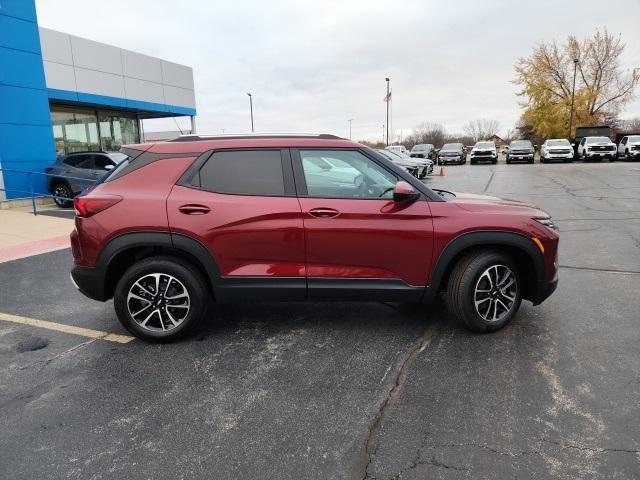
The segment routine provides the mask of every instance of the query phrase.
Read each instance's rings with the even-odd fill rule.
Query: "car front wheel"
[[[509,257],[497,250],[486,250],[464,256],[455,266],[448,280],[446,296],[446,302],[449,310],[456,320],[468,329],[475,332],[491,332],[499,330],[512,320],[519,308],[522,298],[520,275],[516,267]]]
[[[130,267],[124,274],[117,284],[114,296],[114,305],[118,318],[125,328],[139,338],[153,342],[167,342],[179,339],[195,328],[205,316],[208,303],[206,284],[199,272],[188,263],[173,257],[159,256],[142,260]]]

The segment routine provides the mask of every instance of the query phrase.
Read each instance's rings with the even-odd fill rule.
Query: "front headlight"
[[[543,225],[556,231],[559,231],[559,228],[553,221],[550,217],[545,217],[547,218],[534,218],[534,220]]]

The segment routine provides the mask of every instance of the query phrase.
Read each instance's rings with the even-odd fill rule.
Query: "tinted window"
[[[388,199],[393,197],[393,190],[398,178],[376,163],[359,152],[347,150],[302,150],[300,154],[306,183],[309,196],[324,198],[348,198],[371,199],[383,198]],[[318,168],[319,160],[323,161],[324,168]]]
[[[284,196],[285,192],[282,165],[281,154],[279,150],[257,150],[253,151],[223,151],[214,153],[200,169],[200,184],[202,189],[220,193],[247,195]]]
[[[72,165],[77,168],[86,169],[94,169],[93,155],[74,155],[72,158]]]

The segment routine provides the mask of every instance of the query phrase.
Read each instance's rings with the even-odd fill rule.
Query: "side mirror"
[[[404,181],[400,181],[396,183],[394,189],[393,198],[394,202],[412,202],[416,200],[420,197],[420,193],[415,190],[413,186],[408,183]]]
[[[112,164],[107,164],[103,167],[105,171],[110,171],[114,169],[116,167]]]

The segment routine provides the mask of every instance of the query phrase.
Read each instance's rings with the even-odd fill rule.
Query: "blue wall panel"
[[[34,1],[26,0],[2,0],[0,3],[0,15],[10,16],[34,22],[36,21],[36,10]]]
[[[25,51],[6,48],[0,48],[0,85],[11,85],[39,89],[45,82],[44,71],[40,76],[42,58],[39,54]]]
[[[49,98],[55,100],[70,101],[93,105],[101,105],[110,107],[123,108],[161,114],[160,117],[170,115],[196,115],[196,109],[192,108],[135,100],[126,99],[117,97],[108,96],[86,93],[55,89],[50,88],[48,91]]]
[[[7,16],[2,14],[2,10],[0,10],[0,47],[11,48],[36,53],[41,53],[38,28],[37,23],[13,17]]]
[[[55,152],[47,90],[46,88],[34,0],[1,0],[0,5],[0,167],[7,169],[29,170],[43,172],[45,166],[55,161]],[[26,175],[18,173],[4,172],[4,188],[11,191],[5,192],[6,198],[20,198],[28,195],[11,190],[31,190],[30,183]],[[34,177],[34,189],[41,192],[46,191],[46,181],[44,176],[38,175]]]

